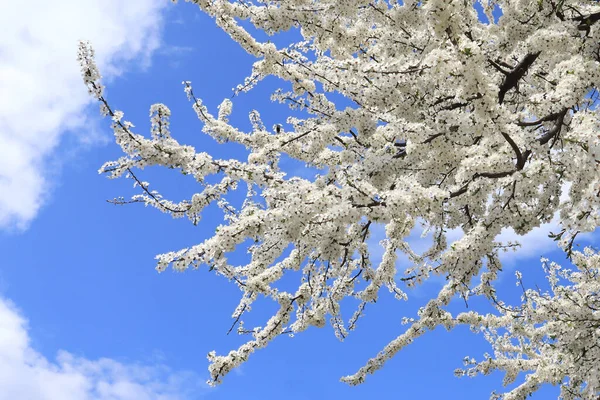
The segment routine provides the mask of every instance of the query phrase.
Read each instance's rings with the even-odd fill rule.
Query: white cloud
[[[0,297],[0,400],[13,400],[18,399],[39,400],[171,400],[196,399],[207,390],[204,380],[190,372],[175,372],[162,365],[152,366],[145,366],[137,364],[126,364],[110,359],[88,360],[61,350],[54,361],[50,361],[32,348],[27,330],[27,322],[11,302]]]
[[[519,262],[535,260],[537,266],[540,257],[554,251],[560,250],[556,242],[549,238],[547,234],[560,232],[558,212],[550,223],[543,224],[524,235],[517,235],[512,228],[506,228],[494,239],[505,244],[517,242],[521,245],[514,251],[500,252],[500,256],[503,266],[511,268],[517,266]],[[423,236],[424,229],[418,223],[406,239],[412,250],[421,255],[430,248],[433,243],[432,231]],[[384,224],[374,224],[371,228],[371,235],[368,240],[368,244],[371,254],[371,260],[376,267],[381,260],[384,250],[379,242],[386,238]],[[404,277],[404,270],[413,265],[404,253],[398,252],[398,277]],[[449,245],[463,237],[464,232],[459,228],[446,231],[447,241]],[[439,276],[432,276],[425,284],[437,289],[445,283],[445,277]],[[594,233],[587,233],[578,235],[578,242],[584,245],[594,242]],[[423,289],[415,288],[410,292],[417,295],[430,293]],[[561,201],[565,200],[568,196],[562,195]]]
[[[504,243],[513,242],[518,242],[521,246],[514,251],[510,250],[509,251],[500,253],[500,258],[504,265],[512,265],[520,259],[528,259],[533,258],[538,259],[544,254],[552,251],[559,250],[557,243],[547,236],[551,232],[556,233],[560,232],[560,228],[558,215],[556,215],[550,223],[543,224],[538,227],[533,229],[525,235],[517,235],[512,228],[504,228],[500,234],[496,237],[496,241]]]
[[[24,229],[37,214],[51,186],[48,178],[53,172],[48,170],[48,157],[59,143],[61,136],[67,131],[77,131],[83,142],[87,142],[95,130],[83,111],[91,101],[81,80],[76,57],[78,39],[90,40],[95,48],[102,73],[109,79],[124,72],[126,68],[148,65],[151,53],[159,47],[162,22],[161,11],[168,0],[35,0],[25,2],[15,1],[3,2],[0,23],[2,30],[0,37],[0,144],[0,228],[13,228]]]
[[[538,260],[542,256],[554,251],[561,250],[557,242],[548,237],[549,233],[559,233],[561,230],[558,214],[556,214],[552,221],[533,229],[525,235],[521,236],[516,234],[512,228],[504,229],[495,241],[504,242],[517,242],[522,245],[514,252],[510,250],[505,253],[500,253],[500,257],[504,265],[513,266],[519,260],[529,259],[534,258]],[[575,243],[585,245],[594,242],[594,232],[579,234]]]
[[[559,244],[548,236],[551,233],[559,233],[561,230],[559,212],[556,212],[551,221],[533,229],[525,235],[517,235],[512,228],[504,228],[495,240],[502,243],[513,242],[518,242],[521,246],[514,251],[500,252],[500,259],[504,265],[513,266],[520,260],[531,259],[537,259],[551,252],[560,250]],[[561,194],[559,198],[560,205],[570,200],[569,191],[571,187],[571,182],[565,182],[561,188]],[[593,238],[594,232],[578,234],[576,243],[581,244],[588,244],[594,241]]]

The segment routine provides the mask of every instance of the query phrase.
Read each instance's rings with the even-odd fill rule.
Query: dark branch
[[[505,75],[505,77],[500,87],[499,94],[498,93],[499,104],[502,104],[505,96],[508,91],[516,87],[519,81],[526,73],[532,64],[533,64],[540,54],[539,52],[527,54],[521,62],[515,66],[510,72],[502,71]]]

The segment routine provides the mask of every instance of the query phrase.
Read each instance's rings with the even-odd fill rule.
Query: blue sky
[[[466,354],[479,359],[489,348],[483,338],[461,329],[448,333],[439,329],[420,338],[360,387],[349,387],[339,382],[339,377],[352,373],[405,328],[399,324],[402,316],[413,316],[439,286],[434,282],[409,292],[410,302],[401,304],[386,294],[376,305],[369,305],[357,328],[343,344],[336,339],[331,328],[313,329],[292,338],[283,336],[252,356],[249,362],[226,377],[222,385],[213,389],[203,384],[208,377],[206,354],[214,348],[220,355],[241,344],[246,338],[226,334],[240,293],[233,285],[203,268],[182,273],[169,270],[159,275],[154,269],[154,255],[186,247],[208,238],[221,220],[214,207],[207,210],[198,226],[139,205],[113,206],[105,200],[137,193],[127,179],[109,180],[96,172],[104,162],[121,156],[119,147],[113,143],[108,121],[99,119],[97,105],[90,103],[76,68],[77,39],[90,39],[97,49],[110,103],[136,125],[136,133],[149,133],[148,109],[152,103],[163,102],[172,109],[171,129],[177,140],[222,158],[244,157],[244,150],[234,145],[219,145],[200,131],[202,127],[185,96],[181,80],[192,80],[195,92],[212,111],[248,75],[253,59],[221,32],[208,17],[190,4],[171,5],[159,0],[133,0],[119,11],[117,1],[89,1],[74,8],[69,0],[61,0],[55,9],[46,9],[41,0],[33,12],[14,5],[0,20],[10,33],[0,40],[0,93],[9,93],[15,101],[0,106],[0,209],[0,399],[235,399],[241,396],[247,399],[361,399],[369,397],[480,399],[501,388],[501,375],[460,380],[452,374]],[[525,285],[544,284],[538,257],[545,255],[562,262],[564,257],[546,237],[550,224],[525,237],[523,252],[506,256],[507,269],[498,285],[509,298],[517,299],[521,290],[514,285],[514,266],[524,271]],[[289,113],[285,106],[269,102],[269,95],[280,83],[270,77],[253,92],[235,97],[231,124],[248,129],[248,111],[258,108],[267,126],[284,122]],[[170,170],[150,169],[138,174],[167,196],[180,200],[195,192],[194,182]],[[250,322],[263,323],[274,308],[266,303],[264,310],[254,310]],[[308,174],[302,166],[288,161],[285,168],[295,174]],[[541,399],[557,392],[548,387],[534,397]],[[47,56],[31,60],[31,52],[39,51]],[[373,247],[382,236],[380,229],[372,240]],[[459,302],[452,309],[465,309]]]

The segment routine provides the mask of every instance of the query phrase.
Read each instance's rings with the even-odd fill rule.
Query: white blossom
[[[505,400],[521,399],[532,393],[542,384],[547,383],[560,386],[562,399],[597,399],[600,392],[600,373],[599,369],[600,351],[600,255],[589,247],[582,252],[573,252],[573,262],[577,269],[572,271],[543,259],[542,263],[548,274],[550,291],[527,289],[524,293],[522,305],[513,307],[497,304],[497,309],[500,315],[467,313],[456,316],[456,323],[479,327],[494,349],[494,354],[485,356],[483,361],[478,362],[471,358],[465,365],[469,367],[465,370],[457,370],[455,374],[473,376],[479,373],[486,375],[497,369],[506,373],[504,384],[512,383],[520,374],[525,373],[524,381],[506,394],[496,396]]]
[[[233,102],[225,99],[215,118],[187,80],[182,85],[206,133],[218,141],[241,143],[251,152],[247,160],[220,160],[176,141],[168,130],[170,113],[164,105],[153,105],[151,139],[135,133],[120,111],[113,111],[105,99],[90,45],[81,43],[79,59],[85,83],[112,121],[115,138],[125,155],[100,169],[114,178],[127,174],[143,191],[130,202],[141,202],[177,217],[185,216],[197,224],[205,206],[217,201],[225,215],[225,221],[209,239],[190,248],[158,256],[159,272],[171,265],[178,270],[205,265],[238,286],[243,297],[234,315],[236,324],[260,295],[279,303],[279,310],[262,328],[251,330],[253,339],[225,356],[209,355],[213,383],[283,332],[299,333],[311,326],[323,327],[328,319],[341,340],[353,329],[367,304],[374,303],[384,287],[401,300],[407,297],[400,285],[417,285],[433,275],[446,276],[447,284],[415,317],[402,320],[410,326],[354,375],[343,378],[347,383],[358,384],[414,339],[439,325],[450,328],[457,323],[444,308],[454,297],[484,296],[496,302],[494,282],[501,267],[497,252],[511,246],[494,240],[504,227],[523,235],[559,213],[562,230],[553,235],[570,255],[576,234],[593,230],[599,225],[600,157],[599,115],[594,107],[600,75],[600,4],[590,0],[505,0],[481,1],[487,20],[476,13],[473,1],[291,0],[271,2],[212,0],[187,0],[214,18],[217,25],[257,60],[237,92],[250,90],[269,75],[285,81],[271,99],[290,105],[290,115],[267,131],[257,110],[251,113],[252,131],[244,132],[227,122]],[[136,176],[138,170],[154,164],[176,169],[193,178],[204,188],[190,200],[175,203],[148,189]],[[241,20],[270,35],[296,28],[303,39],[284,48],[255,38]],[[419,220],[434,234],[433,247],[420,254],[412,250],[406,239]],[[314,180],[287,176],[278,164],[282,154],[321,171]],[[367,241],[373,224],[384,224],[386,233],[382,262],[373,266]],[[239,247],[252,238],[251,261],[243,266],[230,265],[226,254]],[[226,196],[242,182],[248,187],[247,199],[239,210],[230,206]],[[303,277],[296,290],[278,289],[277,282],[292,271],[301,271]],[[359,308],[345,325],[340,302],[349,296],[359,299]],[[484,326],[490,329],[510,325],[508,316],[502,316]],[[456,228],[465,232],[459,240],[448,244],[445,233]],[[549,376],[559,377],[558,371],[534,376],[526,392]],[[407,254],[412,264],[399,270],[397,251]],[[460,322],[482,324],[480,317],[466,313]],[[223,180],[210,186],[204,180],[215,174]],[[522,370],[534,366],[533,360],[520,360]],[[588,376],[571,376],[578,388]],[[503,12],[497,23],[492,12],[497,6]],[[340,95],[350,106],[340,106]],[[568,196],[560,196],[568,183]]]

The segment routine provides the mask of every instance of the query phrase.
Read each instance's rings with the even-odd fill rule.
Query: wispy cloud
[[[168,0],[90,0],[82,1],[60,0],[51,1],[35,0],[26,3],[14,1],[4,2],[0,16],[2,31],[0,38],[0,140],[0,228],[24,229],[37,214],[52,186],[49,177],[54,174],[48,163],[49,157],[56,148],[65,132],[72,131],[85,143],[89,143],[95,132],[93,118],[91,122],[84,112],[90,100],[82,83],[76,57],[78,39],[92,40],[103,74],[109,79],[119,75],[134,65],[138,68],[148,65],[152,53],[159,47],[162,22],[162,10]]]
[[[31,400],[175,400],[196,399],[209,390],[203,379],[191,372],[183,371],[174,371],[163,365],[126,364],[107,358],[96,360],[90,360],[73,355],[65,351],[59,351],[55,361],[49,360],[31,347],[26,320],[10,301],[0,298],[0,400],[26,399]]]
[[[509,243],[519,242],[520,246],[514,251],[500,252],[500,258],[504,266],[510,269],[518,267],[520,262],[534,260],[537,266],[540,257],[560,250],[555,241],[548,237],[549,232],[556,233],[560,231],[558,212],[552,221],[533,229],[525,235],[517,235],[512,228],[505,228],[496,238],[496,242]],[[371,260],[376,267],[381,260],[384,248],[378,243],[386,237],[384,224],[372,224],[371,229],[371,235],[368,241],[368,245],[371,253]],[[423,235],[424,229],[418,224],[411,232],[406,240],[416,254],[421,254],[430,248],[433,243],[432,232]],[[441,276],[432,276],[424,283],[425,287],[417,287],[411,290],[412,295],[422,296],[430,295],[432,290],[438,290],[445,282],[445,278]],[[398,251],[398,259],[397,263],[398,277],[402,277],[406,268],[412,267],[412,263],[406,255]],[[462,229],[459,228],[447,231],[447,241],[449,245],[458,240],[464,235]],[[578,242],[584,245],[592,243],[597,236],[593,233],[586,233],[578,236]],[[564,195],[561,201],[565,200],[568,196]],[[568,185],[563,192],[564,194],[568,189]]]
[[[537,259],[550,253],[559,250],[558,244],[548,236],[551,232],[556,233],[560,232],[561,228],[559,224],[558,213],[552,221],[533,229],[525,235],[517,235],[512,228],[504,229],[496,239],[497,241],[505,243],[509,242],[518,242],[521,246],[514,251],[509,251],[505,253],[500,253],[500,258],[504,265],[511,267],[515,266],[519,260],[535,258]],[[585,233],[577,236],[577,243],[588,244],[594,242],[594,233]]]
[[[549,253],[560,249],[555,241],[548,236],[551,233],[557,233],[561,231],[559,213],[556,212],[551,221],[533,229],[525,235],[517,235],[512,228],[505,228],[495,240],[503,243],[512,242],[517,242],[521,245],[514,251],[510,251],[500,254],[500,258],[504,265],[510,267],[514,267],[519,260],[535,258],[539,260],[540,257],[545,256]],[[562,205],[570,199],[569,192],[571,186],[571,182],[565,182],[562,186],[559,200]],[[593,242],[594,232],[579,234],[577,238],[577,243],[586,244]]]

